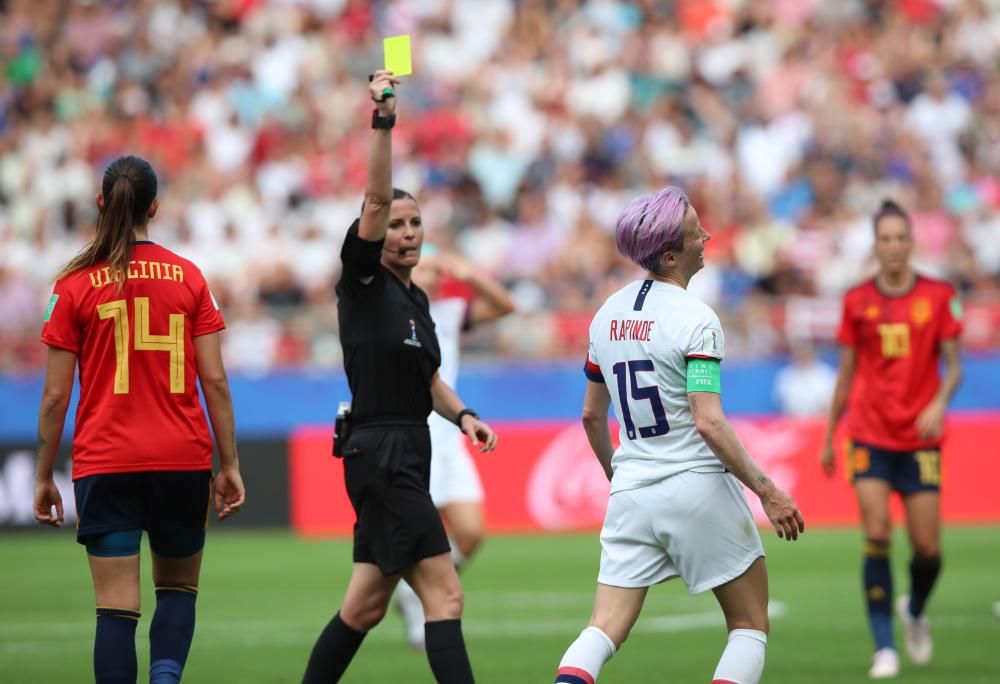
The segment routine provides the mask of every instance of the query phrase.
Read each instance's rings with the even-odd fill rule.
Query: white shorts
[[[438,448],[440,442],[432,441],[432,454],[430,474],[430,493],[435,505],[439,508],[455,502],[480,502],[483,498],[483,490],[476,466],[463,441],[467,439],[464,435],[457,432],[453,439],[443,440],[446,446]]]
[[[646,587],[680,576],[691,594],[698,594],[741,576],[757,558],[765,555],[759,534],[742,491],[735,477],[728,473],[700,473],[687,471],[638,489],[621,491],[611,495],[601,536],[602,551],[598,583],[627,588]]]

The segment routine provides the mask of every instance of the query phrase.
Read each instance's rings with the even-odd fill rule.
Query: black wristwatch
[[[463,416],[469,415],[477,419],[479,418],[479,414],[473,410],[468,408],[464,408],[457,414],[455,420],[455,424],[461,428],[462,420]]]
[[[372,129],[383,129],[388,130],[394,127],[396,120],[396,116],[394,112],[388,116],[384,117],[379,116],[378,110],[373,108],[371,124]]]

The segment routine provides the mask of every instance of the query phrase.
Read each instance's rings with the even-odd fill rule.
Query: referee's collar
[[[136,245],[150,245],[155,244],[153,241],[149,240],[138,240],[133,243]]]

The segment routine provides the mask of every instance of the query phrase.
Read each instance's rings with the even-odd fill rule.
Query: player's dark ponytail
[[[903,220],[909,233],[911,226],[911,221],[908,213],[902,207],[902,206],[893,200],[888,198],[883,200],[882,204],[873,216],[873,231],[877,234],[878,226],[881,220],[888,217],[893,216],[897,217]]]
[[[150,165],[143,159],[133,156],[125,156],[117,159],[105,170],[102,183],[104,207],[98,216],[95,239],[61,270],[59,277],[83,268],[89,267],[103,260],[107,260],[113,274],[118,281],[118,290],[122,288],[126,279],[135,241],[134,227],[145,225],[149,209],[157,194],[157,178]]]

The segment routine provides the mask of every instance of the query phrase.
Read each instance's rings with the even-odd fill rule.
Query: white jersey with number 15
[[[690,358],[723,359],[724,339],[720,321],[711,308],[681,287],[653,280],[634,281],[608,298],[591,323],[589,352],[585,370],[589,379],[607,384],[620,427],[620,444],[613,456],[612,493],[642,487],[683,471],[718,472],[724,468],[696,430],[687,397],[687,363]]]

